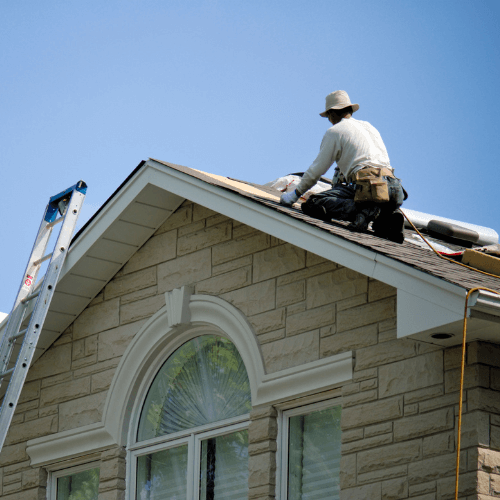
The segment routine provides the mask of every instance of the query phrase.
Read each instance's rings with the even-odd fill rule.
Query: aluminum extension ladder
[[[0,410],[0,451],[1,451],[24,384],[52,298],[67,252],[86,193],[87,185],[80,180],[77,184],[50,198],[45,211],[21,285],[0,344],[0,389],[3,383],[8,383]],[[45,254],[53,229],[58,223],[62,223],[52,253]],[[51,259],[39,286],[34,289],[38,274],[43,262]],[[36,299],[27,328],[21,329],[31,301]]]

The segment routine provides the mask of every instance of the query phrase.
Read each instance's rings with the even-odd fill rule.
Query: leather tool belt
[[[390,201],[387,177],[394,177],[394,176],[391,170],[386,168],[364,167],[356,172],[352,181],[356,186],[354,201],[357,203],[366,202],[372,202],[383,203]]]

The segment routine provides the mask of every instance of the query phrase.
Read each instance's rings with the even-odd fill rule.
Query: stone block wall
[[[353,383],[343,387],[342,442],[342,470],[341,485],[344,499],[399,499],[414,498],[419,500],[454,499],[461,348],[442,349],[410,340],[389,340],[376,346],[358,350]],[[500,498],[500,455],[497,438],[500,406],[497,377],[500,364],[500,346],[475,342],[468,345],[466,369],[460,467],[459,498]]]
[[[451,480],[458,398],[455,350],[444,351],[428,344],[396,339],[396,290],[388,286],[190,202],[185,202],[156,232],[103,289],[76,321],[31,368],[0,461],[0,497],[9,500],[45,497],[46,472],[30,467],[25,441],[101,421],[107,392],[122,354],[145,322],[165,304],[164,292],[186,285],[194,285],[195,294],[218,295],[240,309],[254,326],[268,374],[351,350],[355,351],[354,381],[343,388],[343,453],[341,485],[344,499],[448,498]],[[476,361],[486,355],[478,347],[476,357],[469,359],[468,371],[467,408],[462,482],[465,493],[472,491],[468,485],[488,477],[488,494],[496,495],[499,461],[486,450],[500,441],[500,404],[486,403],[498,387],[494,361]],[[271,407],[252,411],[249,431],[250,499],[275,498],[277,410]],[[124,450],[105,450],[101,457],[100,499],[124,498]],[[487,387],[484,364],[489,365]]]

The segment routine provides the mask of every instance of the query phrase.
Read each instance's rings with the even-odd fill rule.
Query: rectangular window
[[[286,411],[283,413],[282,450],[282,460],[283,466],[281,480],[281,487],[282,499],[293,500],[304,500],[339,499],[340,445],[341,434],[340,425],[341,407],[337,405],[333,406],[331,401]]]
[[[99,466],[91,466],[87,465],[59,471],[53,473],[51,478],[49,496],[50,500],[78,500],[82,499],[89,500],[98,500],[99,480]]]

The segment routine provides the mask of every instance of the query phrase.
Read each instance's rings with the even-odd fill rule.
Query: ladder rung
[[[8,375],[13,372],[15,367],[12,368],[7,370],[2,373],[0,373],[0,379],[4,378],[7,374]]]
[[[35,298],[40,294],[41,290],[40,290],[36,292],[30,295],[29,295],[20,301],[23,303],[23,304]]]
[[[23,336],[27,331],[29,329],[25,328],[27,329],[22,330],[16,334],[8,338],[9,341],[11,341]]]
[[[39,259],[32,264],[35,266],[37,266],[41,264],[52,257],[53,253],[52,253],[45,255],[43,258]]]
[[[59,217],[59,218],[49,223],[45,226],[49,228],[54,226],[61,222],[64,218],[64,215],[63,217]]]

